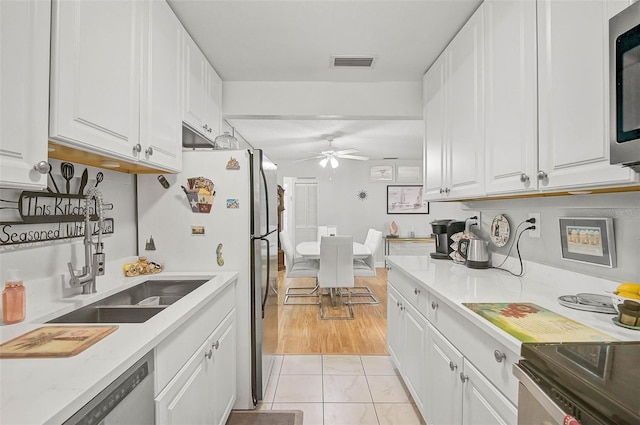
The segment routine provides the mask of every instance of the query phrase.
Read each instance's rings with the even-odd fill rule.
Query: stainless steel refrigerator
[[[238,395],[235,409],[249,409],[262,399],[272,368],[278,340],[277,265],[277,167],[259,151],[205,149],[184,150],[183,155],[183,170],[180,174],[139,175],[137,179],[138,223],[138,253],[163,264],[166,271],[196,271],[201,272],[238,271],[239,275],[236,292],[237,339],[238,343],[237,380]]]

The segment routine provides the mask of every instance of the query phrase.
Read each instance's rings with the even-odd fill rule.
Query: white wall
[[[462,210],[460,203],[430,203],[430,214],[394,214],[390,215],[386,213],[386,184],[401,184],[394,182],[369,182],[370,166],[384,164],[421,166],[421,161],[366,161],[341,160],[339,167],[335,169],[320,167],[316,161],[293,162],[289,161],[278,161],[278,180],[281,185],[283,177],[317,177],[319,188],[319,224],[334,224],[338,226],[338,233],[344,235],[352,235],[355,241],[364,241],[369,228],[374,228],[383,232],[383,236],[389,234],[389,223],[394,220],[399,228],[399,236],[408,236],[412,225],[417,236],[430,236],[432,232],[430,222],[436,219],[463,219],[469,217],[469,212]],[[362,201],[357,198],[357,194],[361,189],[368,192],[367,200]],[[383,262],[383,247],[378,252],[377,263]]]
[[[58,298],[81,292],[81,289],[68,289],[63,292],[62,281],[68,279],[67,262],[71,261],[76,269],[80,269],[84,262],[84,247],[82,237],[66,240],[0,247],[0,282],[6,281],[9,276],[9,269],[18,269],[18,277],[24,281],[27,292],[27,321],[43,310],[41,303],[46,303],[49,299]],[[96,172],[103,171],[104,179],[98,186],[106,203],[113,203],[113,210],[106,212],[105,216],[114,218],[114,233],[103,238],[107,264],[107,274],[113,273],[122,274],[121,267],[126,259],[136,255],[135,187],[133,175],[75,164],[75,176],[71,181],[71,193],[77,193],[81,175],[86,167],[89,171],[89,179],[87,187],[94,187]],[[65,182],[60,173],[60,161],[50,159],[53,174],[58,187],[62,192],[66,192]],[[0,218],[1,222],[20,220],[14,210],[0,210]],[[16,200],[21,191],[1,189],[0,198],[6,200]],[[109,276],[97,277],[97,290]],[[28,230],[29,226],[21,226],[22,231]],[[49,179],[49,186],[53,187]]]

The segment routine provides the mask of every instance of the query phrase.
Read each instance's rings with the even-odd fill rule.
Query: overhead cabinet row
[[[23,92],[29,91],[28,101],[33,105],[11,113],[3,107],[1,124],[3,148],[0,161],[11,166],[11,170],[0,175],[0,185],[12,187],[44,188],[47,180],[32,167],[49,156],[81,162],[85,160],[98,167],[106,160],[119,161],[125,169],[135,172],[176,172],[181,170],[182,134],[183,121],[206,137],[213,138],[219,134],[221,114],[222,82],[165,1],[110,1],[74,2],[54,0],[50,3],[41,1],[3,2],[1,6],[2,28],[2,78],[3,102],[24,102]],[[18,63],[25,58],[26,67],[38,70],[12,74],[4,73],[8,62]],[[14,120],[26,116],[38,131],[9,125]],[[21,18],[20,24],[4,26],[17,16]],[[9,98],[5,98],[5,91],[15,86],[23,88],[9,92]],[[6,142],[11,144],[10,155],[5,148]],[[55,142],[47,150],[48,140]],[[193,124],[194,115],[200,121]]]
[[[424,76],[425,168],[425,196],[432,200],[468,199],[488,195],[521,194],[630,185],[638,183],[638,175],[629,169],[609,165],[608,60],[608,20],[631,3],[627,0],[509,2],[485,0]]]

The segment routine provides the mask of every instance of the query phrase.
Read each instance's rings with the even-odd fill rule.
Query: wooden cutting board
[[[36,329],[0,344],[0,358],[25,358],[68,357],[76,355],[102,339],[116,330],[119,326],[47,326]]]

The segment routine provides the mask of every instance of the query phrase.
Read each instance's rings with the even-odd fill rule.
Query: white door
[[[0,104],[0,187],[9,187],[33,190],[38,190],[47,186],[47,165],[43,164],[44,174],[34,169],[34,165],[47,160],[48,110],[49,82],[50,1],[0,1],[0,85],[1,89]]]
[[[491,194],[537,191],[537,81],[536,42],[536,3],[529,1],[512,1],[486,0],[484,4],[485,34],[485,139],[486,193]]]
[[[142,2],[101,0],[91,1],[64,1],[54,0],[52,10],[50,138],[78,147],[128,160],[138,159],[139,133],[140,59],[141,16]]]
[[[463,355],[438,332],[433,326],[429,324],[428,341],[428,354],[429,362],[427,368],[427,380],[428,384],[426,408],[426,422],[430,425],[447,425],[460,424],[462,420],[462,383],[458,375],[463,371]]]
[[[206,94],[205,98],[206,108],[206,112],[205,121],[207,125],[207,129],[206,136],[212,140],[221,134],[221,118],[222,96],[222,81],[211,65],[207,62],[205,65],[206,83]]]
[[[482,195],[484,190],[484,98],[483,89],[484,85],[483,72],[483,6],[481,5],[455,37],[447,48],[450,53],[449,71],[450,77],[450,87],[446,111],[450,114],[449,127],[449,139],[447,161],[449,180],[447,187],[451,191],[446,195],[451,198]]]
[[[609,165],[608,62],[608,21],[610,13],[608,1],[563,1],[541,0],[537,2],[538,12],[539,84],[539,165],[542,179],[539,184],[541,189],[573,188],[631,182],[633,172],[628,169]]]
[[[317,241],[318,213],[318,181],[314,178],[310,179],[296,178],[294,182],[293,199],[294,209],[292,213],[295,227],[295,231],[292,236],[294,240],[292,242],[295,247],[298,243],[308,241]]]
[[[394,363],[398,370],[402,371],[403,366],[401,362],[404,355],[403,338],[402,310],[400,308],[402,298],[392,285],[388,285],[387,323],[387,348],[392,361]]]
[[[142,70],[143,74],[140,113],[140,142],[142,146],[140,156],[141,160],[150,165],[166,170],[177,171],[181,170],[182,150],[181,69],[181,59],[183,27],[166,2],[163,0],[144,3],[147,7],[143,38],[143,57]]]
[[[207,63],[203,55],[189,34],[184,31],[183,71],[183,120],[196,131],[202,134],[207,134],[208,132],[204,126],[206,117],[206,68]]]
[[[516,425],[517,421],[517,410],[515,406],[501,394],[499,390],[495,387],[470,363],[465,359],[464,363],[463,406],[463,425]]]
[[[233,310],[214,332],[209,341],[210,346],[213,350],[212,367],[210,371],[210,380],[212,399],[212,407],[213,417],[210,423],[214,425],[224,425],[236,400],[236,341],[235,310]]]
[[[427,345],[428,327],[428,322],[419,312],[408,303],[404,306],[404,337],[405,341],[404,345],[403,374],[404,381],[413,397],[413,399],[420,412],[424,414],[427,408],[426,401],[426,365],[429,363]]]

